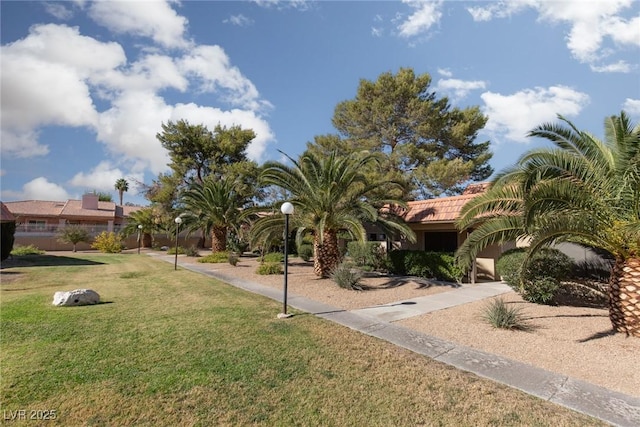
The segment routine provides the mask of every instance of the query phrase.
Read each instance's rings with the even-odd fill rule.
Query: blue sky
[[[164,121],[184,119],[209,126],[238,124],[258,134],[249,149],[250,158],[259,162],[282,159],[278,149],[296,158],[314,136],[334,132],[330,121],[337,102],[354,98],[360,79],[374,80],[382,73],[406,67],[432,75],[432,89],[458,107],[479,106],[490,119],[478,139],[491,141],[494,168],[498,171],[512,164],[524,152],[545,142],[526,138],[527,131],[562,114],[580,127],[602,138],[604,117],[626,110],[636,122],[640,120],[640,2],[628,0],[522,1],[258,1],[127,1],[1,2],[1,200],[63,200],[80,197],[85,191],[108,191],[118,198],[112,184],[123,176],[132,183],[124,201],[145,204],[134,181],[149,183],[161,172],[167,172],[168,156],[155,137]]]

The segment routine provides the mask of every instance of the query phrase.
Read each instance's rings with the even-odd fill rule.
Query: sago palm
[[[467,263],[484,245],[520,236],[531,236],[531,253],[546,245],[562,242],[572,242],[607,251],[615,260],[609,285],[609,316],[616,331],[640,337],[640,126],[632,124],[623,111],[619,116],[612,116],[605,121],[605,142],[588,133],[580,131],[569,121],[560,116],[563,124],[544,124],[531,131],[529,136],[542,137],[554,143],[554,148],[533,150],[525,154],[514,169],[498,178],[488,193],[475,199],[464,209],[458,225],[462,229],[479,224],[477,230],[471,233],[469,243],[462,246],[458,254],[460,260]],[[500,203],[506,203],[510,198],[501,193],[508,187],[514,191],[510,204],[500,207]],[[487,199],[494,199],[495,204],[486,204]]]
[[[242,198],[236,190],[234,181],[228,178],[216,179],[210,176],[206,178],[203,183],[194,183],[181,195],[185,210],[183,217],[186,229],[193,231],[203,229],[211,235],[212,244],[211,248],[213,252],[225,251],[227,247],[227,235],[230,230],[239,226],[239,218],[243,202]]]
[[[324,157],[307,151],[297,161],[289,157],[293,167],[276,162],[268,162],[264,165],[260,180],[263,184],[276,186],[286,191],[290,196],[289,201],[294,205],[295,211],[291,218],[292,228],[297,229],[297,239],[299,243],[305,235],[312,234],[314,241],[314,271],[317,276],[327,277],[340,261],[338,234],[343,232],[360,241],[365,239],[365,223],[377,223],[414,241],[414,233],[389,209],[380,209],[386,206],[405,206],[402,201],[390,199],[369,198],[375,189],[384,183],[368,179],[363,173],[372,162],[378,161],[378,156],[367,153],[355,153],[345,156],[337,156],[335,151]],[[264,216],[253,225],[252,232],[254,237],[264,236],[282,229],[283,220],[279,212],[274,210],[274,214]]]

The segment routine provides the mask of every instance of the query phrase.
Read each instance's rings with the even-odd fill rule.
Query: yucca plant
[[[532,328],[522,311],[522,307],[510,306],[501,298],[497,298],[492,300],[484,306],[482,318],[496,328],[516,330],[527,331]]]

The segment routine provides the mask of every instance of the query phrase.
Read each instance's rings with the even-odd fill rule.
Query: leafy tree
[[[89,243],[91,240],[91,236],[89,232],[85,228],[80,225],[68,225],[58,230],[58,240],[63,243],[68,243],[73,245],[73,252],[76,252],[76,247],[77,243],[84,242]]]
[[[301,244],[303,238],[307,235],[313,235],[314,254],[314,271],[317,276],[328,277],[341,259],[338,244],[338,233],[345,232],[358,241],[364,241],[366,235],[363,222],[377,223],[410,239],[415,239],[413,232],[394,213],[390,206],[405,206],[402,201],[393,199],[373,198],[373,190],[383,183],[381,179],[371,180],[361,172],[379,161],[380,156],[368,153],[354,153],[344,156],[334,152],[327,156],[320,156],[308,151],[297,162],[288,156],[294,167],[276,162],[266,162],[261,177],[261,182],[282,188],[290,194],[289,201],[294,205],[295,211],[291,218],[292,229],[297,229],[296,238],[297,244]],[[278,203],[252,226],[252,234],[255,239],[261,239],[264,235],[282,234],[284,222],[279,210],[274,212],[275,208],[280,208]]]
[[[255,137],[254,131],[237,126],[228,127],[217,125],[212,133],[203,125],[193,125],[184,120],[162,124],[163,131],[156,136],[164,148],[168,150],[171,161],[169,165],[172,171],[167,174],[161,174],[146,191],[146,197],[155,204],[161,206],[167,216],[175,216],[175,212],[181,210],[181,192],[186,191],[193,183],[202,184],[210,176],[214,179],[227,178],[234,182],[235,191],[244,198],[260,197],[262,193],[257,187],[257,178],[259,174],[259,167],[255,162],[248,160],[246,151],[249,144]]]
[[[106,192],[100,192],[96,190],[94,190],[93,193],[94,194],[98,196],[98,200],[100,201],[107,202],[112,202],[113,200],[113,198],[111,194]]]
[[[554,144],[554,148],[533,150],[525,154],[514,167],[499,175],[488,192],[474,199],[465,206],[458,224],[459,229],[476,228],[459,249],[457,256],[463,266],[468,267],[479,251],[488,245],[522,237],[531,237],[530,256],[546,245],[567,241],[607,251],[615,260],[609,285],[609,314],[614,330],[640,337],[640,126],[632,124],[624,111],[605,120],[605,140],[601,141],[589,133],[578,130],[570,121],[559,115],[562,124],[543,124],[530,132],[529,136],[546,138]]]
[[[123,178],[121,178],[116,181],[114,186],[117,191],[118,191],[120,204],[122,207],[123,203],[123,193],[128,191],[129,189],[129,185],[127,180]]]
[[[202,183],[194,183],[183,193],[182,200],[186,211],[183,217],[185,228],[192,230],[202,229],[211,236],[212,244],[212,252],[221,252],[226,250],[228,234],[231,229],[239,230],[241,209],[244,205],[245,199],[236,190],[236,182],[229,178],[215,179],[211,175]]]
[[[195,182],[202,183],[206,176],[213,174],[219,177],[225,174],[226,168],[240,162],[247,162],[246,150],[250,142],[256,137],[253,130],[243,129],[239,126],[225,127],[218,124],[212,133],[203,125],[191,125],[184,119],[174,123],[170,121],[166,124],[162,124],[163,132],[156,135],[164,148],[168,150],[171,161],[169,165],[174,173],[178,173],[185,183]]]
[[[315,145],[309,144],[310,149],[318,148],[325,152],[336,150],[345,153],[362,150],[385,153],[385,160],[380,166],[388,181],[403,181],[406,191],[400,196],[425,198],[446,194],[456,194],[462,191],[467,182],[487,179],[493,172],[488,163],[492,155],[489,151],[489,142],[474,143],[480,129],[484,127],[487,119],[476,106],[463,109],[451,108],[446,97],[438,99],[435,93],[429,90],[431,79],[430,74],[415,75],[412,69],[402,67],[396,75],[389,72],[381,74],[375,82],[362,79],[354,99],[341,102],[336,106],[332,122],[340,135],[316,138]],[[381,174],[381,169],[369,170],[369,174]]]

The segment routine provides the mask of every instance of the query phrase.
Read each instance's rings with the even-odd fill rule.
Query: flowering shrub
[[[94,242],[91,247],[105,253],[118,253],[122,251],[123,247],[121,236],[117,233],[104,231],[94,238]]]

